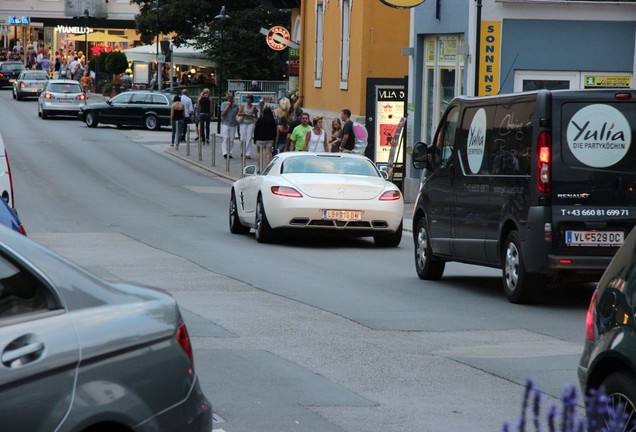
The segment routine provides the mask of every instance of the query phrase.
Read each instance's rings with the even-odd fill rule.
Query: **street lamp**
[[[225,13],[225,5],[223,5],[219,14],[213,18],[216,20],[220,20],[221,22],[220,40],[219,53],[219,63],[217,66],[217,72],[216,76],[218,84],[219,92],[219,106],[218,113],[217,132],[220,133],[221,116],[221,106],[223,95],[223,83],[222,78],[223,58],[223,42],[224,24],[225,20],[231,17]]]
[[[159,0],[156,0],[155,8],[156,14],[156,29],[157,33],[156,50],[156,66],[157,82],[158,90],[161,91],[162,87],[162,72],[160,67],[159,58],[160,33],[159,26],[159,10],[160,12]]]
[[[85,63],[84,67],[87,68],[88,64],[88,32],[87,21],[90,15],[89,9],[85,9],[83,13],[85,28],[84,27],[85,37]]]

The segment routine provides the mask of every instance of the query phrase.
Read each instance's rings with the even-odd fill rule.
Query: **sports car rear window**
[[[373,165],[366,158],[352,158],[309,156],[303,156],[290,158],[284,161],[282,168],[282,174],[294,173],[321,174],[342,174],[372,176],[377,177],[379,174]]]
[[[81,87],[77,84],[72,84],[54,83],[56,84],[51,84],[49,88],[47,89],[51,92],[58,93],[81,93],[82,91]]]

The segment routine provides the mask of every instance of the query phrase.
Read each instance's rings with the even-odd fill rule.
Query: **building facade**
[[[546,88],[552,89],[617,88],[634,86],[636,23],[636,2],[629,1],[487,0],[438,0],[423,3],[411,10],[409,121],[410,132],[407,146],[419,141],[431,142],[438,121],[446,106],[455,95],[492,95]],[[405,192],[406,198],[415,198],[421,172],[410,170],[409,161]]]

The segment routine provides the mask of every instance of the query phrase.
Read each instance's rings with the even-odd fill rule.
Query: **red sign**
[[[290,41],[290,35],[289,31],[285,28],[281,26],[275,26],[270,29],[266,38],[268,46],[273,49],[279,51],[284,50],[287,46],[287,42]]]

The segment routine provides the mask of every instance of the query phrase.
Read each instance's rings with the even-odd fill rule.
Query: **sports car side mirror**
[[[257,172],[257,166],[255,165],[249,165],[245,167],[243,171],[244,176],[252,176],[256,174]]]

